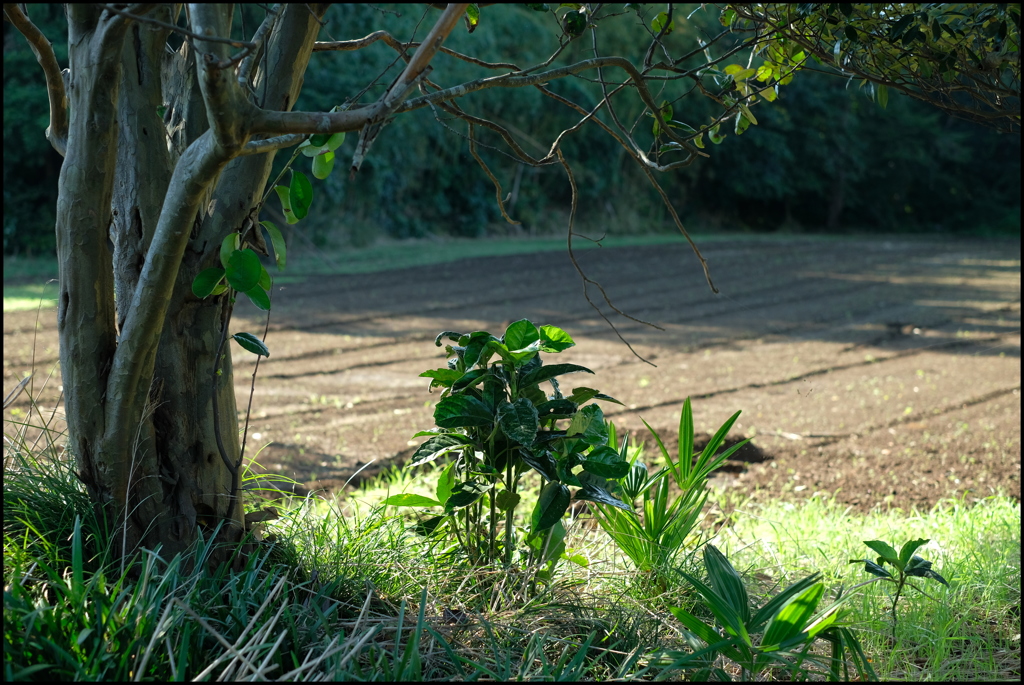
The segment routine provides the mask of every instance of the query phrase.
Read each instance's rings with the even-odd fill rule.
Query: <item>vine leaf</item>
[[[231,336],[241,347],[254,354],[261,356],[269,357],[270,353],[265,343],[253,334],[246,332],[240,332]]]

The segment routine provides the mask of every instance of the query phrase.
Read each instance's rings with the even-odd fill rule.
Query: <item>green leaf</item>
[[[915,569],[911,572],[908,572],[909,575],[929,578],[935,580],[948,587],[949,585],[947,581],[939,574],[930,568],[928,569]]]
[[[439,516],[434,516],[419,522],[412,527],[413,532],[425,537],[432,535],[438,528],[443,523],[449,518],[440,514]]]
[[[885,542],[877,540],[870,540],[863,543],[876,552],[886,561],[902,569],[903,565],[900,563],[899,556],[893,548]]]
[[[566,34],[574,38],[582,35],[587,26],[587,21],[586,14],[584,10],[578,11],[571,11],[566,14],[563,19],[563,28]]]
[[[262,356],[269,357],[270,355],[269,350],[263,341],[251,333],[241,332],[231,336],[238,344],[251,353]]]
[[[487,488],[483,485],[475,481],[465,481],[456,484],[452,489],[451,494],[444,505],[446,514],[456,510],[463,508],[476,502],[485,493]]]
[[[226,270],[226,277],[229,284],[238,291],[245,292],[258,285],[263,269],[256,252],[248,248],[244,250],[234,250],[228,258],[228,262]]]
[[[345,132],[333,133],[326,143],[327,149],[333,152],[343,144],[346,135]]]
[[[663,100],[659,108],[659,112],[666,125],[671,121],[673,113],[673,109],[668,100]],[[661,133],[661,123],[656,115],[652,115],[654,119],[654,122],[652,126],[652,132],[654,136],[659,136]]]
[[[395,506],[399,507],[406,506],[423,506],[427,507],[440,506],[441,502],[425,496],[410,493],[389,496],[383,503],[386,506]]]
[[[762,89],[757,93],[766,99],[766,101],[770,102],[774,102],[778,97],[777,91],[775,87],[770,87]]]
[[[548,325],[544,325],[539,328],[539,333],[542,344],[541,351],[548,353],[557,353],[574,346],[575,344],[572,338],[563,330],[554,326]]]
[[[928,539],[915,539],[907,542],[902,546],[898,556],[900,563],[905,567],[907,563],[911,560],[917,550],[931,540]]]
[[[586,456],[583,466],[585,471],[604,478],[616,479],[625,477],[630,472],[630,466],[628,462],[623,460],[618,451],[606,445],[596,447]]]
[[[723,26],[728,27],[732,25],[737,17],[737,13],[731,9],[723,11],[720,17],[720,22]]]
[[[542,366],[526,374],[520,381],[520,385],[523,387],[536,384],[564,374],[582,372],[593,374],[594,372],[588,368],[573,364],[551,364],[553,365]]]
[[[194,294],[201,299],[210,295],[221,282],[225,274],[224,269],[214,267],[200,272],[193,281],[192,288]]]
[[[573,388],[572,393],[567,399],[577,404],[583,404],[601,394],[600,391],[583,386]]]
[[[888,100],[888,90],[887,86],[879,84],[877,88],[877,102],[884,110],[887,106]]]
[[[585,556],[581,554],[574,554],[570,555],[566,554],[562,554],[562,558],[574,564],[583,568],[589,568],[589,559]]]
[[[429,370],[419,374],[419,377],[425,377],[433,379],[437,384],[446,387],[450,387],[453,383],[464,375],[457,370],[445,368],[439,369]],[[432,386],[436,383],[431,383]]]
[[[313,192],[311,183],[308,178],[303,173],[293,170],[289,191],[290,206],[297,220],[305,218],[311,205]]]
[[[751,124],[755,125],[759,124],[756,119],[750,110],[748,106],[744,104],[739,105],[741,111],[745,117],[749,120]]]
[[[557,465],[550,453],[546,452],[532,453],[528,451],[524,451],[521,456],[524,462],[546,479],[550,481],[558,481]]]
[[[738,64],[732,64],[725,67],[723,71],[727,74],[733,77],[734,82],[741,82],[757,74],[757,70],[752,68],[746,68]]]
[[[781,607],[793,597],[812,585],[821,577],[821,573],[814,573],[789,586],[761,607],[751,620],[749,625],[752,632],[759,632],[761,627],[775,615]]]
[[[742,135],[742,133],[746,131],[750,124],[749,120],[744,116],[742,112],[737,112],[735,119],[735,123],[734,132],[738,135]]]
[[[267,231],[270,237],[274,252],[276,264],[279,270],[283,270],[286,262],[286,245],[282,234],[279,228],[271,222],[264,221],[260,223]]]
[[[767,628],[761,642],[762,647],[773,646],[795,637],[804,631],[809,620],[816,610],[824,591],[824,583],[817,582],[806,589],[787,603],[775,616]]]
[[[757,68],[756,73],[756,79],[761,82],[766,82],[770,80],[774,72],[773,68],[770,65],[766,64]]]
[[[469,27],[468,32],[472,33],[479,24],[480,14],[480,10],[477,4],[469,4],[466,10],[466,17]]]
[[[264,311],[269,311],[271,307],[271,303],[267,291],[262,288],[258,285],[257,285],[244,292],[256,307]]]
[[[739,616],[743,623],[750,622],[750,614],[749,597],[741,578],[738,573],[719,550],[709,543],[704,549],[704,560],[711,586],[723,599],[727,601],[730,607]]]
[[[240,248],[240,235],[236,232],[232,232],[224,238],[220,247],[220,260],[223,267],[228,270],[228,261],[232,253]]]
[[[539,532],[550,528],[561,519],[568,508],[570,503],[570,494],[568,488],[562,483],[555,481],[550,481],[542,489],[531,517],[531,524],[533,532]]]
[[[436,488],[436,495],[437,499],[441,504],[445,504],[450,497],[455,483],[455,473],[454,469],[458,462],[453,460],[442,472],[438,480]]]
[[[484,331],[472,332],[469,336],[463,336],[468,338],[467,342],[463,345],[460,340],[460,345],[464,346],[463,358],[466,369],[470,369],[480,361],[481,355],[485,347],[491,342],[498,342],[491,334]]]
[[[521,496],[508,490],[500,490],[495,497],[495,503],[497,508],[502,511],[507,511],[512,510],[518,505],[521,500]]]
[[[727,136],[727,134],[719,135],[719,124],[717,124],[709,129],[708,133],[709,137],[712,143],[716,145],[721,144]]]
[[[710,626],[704,623],[699,619],[682,608],[670,607],[670,612],[689,630],[702,640],[709,645],[713,645],[721,641],[721,636]]]
[[[335,153],[329,150],[327,150],[315,156],[312,162],[312,173],[318,179],[322,180],[327,178],[332,171],[335,163]]]
[[[553,418],[567,418],[573,415],[577,409],[577,403],[566,399],[557,399],[544,402],[535,406],[540,420],[545,420]]]
[[[434,412],[434,417],[436,425],[443,428],[454,428],[478,426],[488,426],[493,423],[494,418],[487,406],[474,397],[460,394],[446,397],[439,401]]]
[[[688,581],[700,595],[704,603],[712,612],[720,625],[724,627],[725,631],[749,647],[752,645],[744,620],[732,606],[732,602],[723,597],[713,589],[707,586],[697,578],[683,571],[679,571],[680,575]]]
[[[881,578],[894,578],[883,566],[871,560],[865,559],[852,559],[847,563],[864,563],[865,567],[865,571]]]
[[[464,389],[475,385],[489,375],[489,370],[485,368],[477,368],[460,375],[452,384],[452,392],[459,392]]]
[[[430,462],[447,453],[461,449],[467,445],[468,437],[456,434],[441,434],[430,438],[421,445],[414,453],[411,458],[410,467],[414,467]]]
[[[330,138],[330,134],[313,134],[308,140],[309,145],[316,148],[321,148],[327,143]]]
[[[538,410],[528,399],[521,398],[511,403],[506,402],[499,405],[496,413],[499,426],[504,434],[510,439],[522,445],[527,446],[531,445],[536,437],[539,426]]]
[[[632,511],[632,507],[609,493],[607,489],[593,483],[583,483],[582,487],[576,492],[575,497],[576,500],[592,501],[601,504],[613,506],[628,511]],[[583,467],[586,468],[585,462]]]
[[[291,204],[289,189],[279,185],[274,187],[282,206],[282,211],[286,218],[288,224],[294,224],[299,221],[292,209]]]
[[[567,436],[577,436],[589,445],[604,445],[607,441],[607,432],[602,411],[598,405],[587,405],[579,410],[573,417],[567,430]]]
[[[520,350],[529,346],[533,343],[540,341],[540,334],[535,325],[527,319],[523,319],[512,323],[506,328],[502,341],[507,348],[511,351]]]
[[[261,264],[261,272],[259,280],[257,285],[264,290],[269,292],[272,286],[272,279],[269,273]]]
[[[664,28],[664,36],[669,35],[674,29],[674,19],[670,22],[667,12],[661,12],[653,19],[651,25],[652,29],[655,34],[661,34]]]

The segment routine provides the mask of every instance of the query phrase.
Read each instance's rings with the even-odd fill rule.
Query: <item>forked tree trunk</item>
[[[199,300],[190,289],[197,272],[217,264],[220,242],[243,225],[263,196],[274,153],[241,157],[217,153],[197,161],[181,157],[209,128],[191,45],[172,53],[167,47],[168,30],[147,22],[129,22],[88,5],[69,5],[70,115],[65,159],[60,178],[56,233],[60,274],[58,329],[70,448],[91,497],[117,527],[122,551],[160,545],[168,556],[188,548],[198,527],[224,522],[227,539],[237,539],[242,529],[242,508],[234,490],[239,482],[225,462],[239,459],[238,423],[229,346],[224,345],[219,363],[216,356],[233,307],[226,294]],[[265,109],[289,110],[297,97],[324,9],[305,5],[286,6],[265,44],[267,68],[257,71],[254,100]],[[180,262],[163,316],[139,335],[135,309],[142,289],[160,286],[152,276],[161,260]],[[183,211],[195,217],[189,235],[152,245],[161,220]],[[227,10],[205,18],[220,35],[229,35],[230,15]],[[171,6],[160,6],[149,15],[165,23],[174,22]]]

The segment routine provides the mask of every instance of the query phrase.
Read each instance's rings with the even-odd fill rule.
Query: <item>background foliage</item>
[[[908,231],[966,233],[1008,233],[1020,230],[1020,139],[955,119],[924,103],[893,94],[884,110],[866,95],[857,82],[806,69],[780,91],[779,100],[755,108],[759,125],[706,150],[711,157],[659,178],[691,230],[808,231]],[[482,156],[502,183],[511,216],[523,223],[514,227],[500,219],[492,185],[469,155],[465,125],[425,109],[402,115],[385,128],[356,177],[350,181],[346,168],[356,136],[339,149],[339,167],[319,190],[298,242],[362,246],[380,237],[532,235],[564,230],[570,188],[560,167],[527,168],[503,154],[501,141],[488,131],[478,131]],[[25,41],[4,25],[4,254],[51,253],[59,159],[46,142],[47,104],[41,73]],[[654,192],[623,150],[594,126],[586,126],[566,140],[564,148],[575,169],[581,195],[580,219],[591,235],[674,231]],[[558,30],[550,14],[519,7],[484,8],[477,31],[456,30],[446,43],[451,49],[496,61],[511,61],[523,66],[543,61],[556,44]],[[394,51],[380,43],[359,51],[314,54],[297,109],[328,109],[359,93],[369,80],[393,66],[362,97],[363,102],[378,97],[397,74]],[[543,153],[558,131],[575,122],[574,114],[534,91],[495,89],[462,103],[467,111],[499,122],[524,141],[530,153]],[[420,6],[332,5],[320,40],[359,38],[383,27],[401,40],[421,39],[429,28]],[[601,54],[621,54],[639,63],[646,45],[640,19],[628,13],[598,26]],[[719,30],[717,9],[677,6],[676,30],[664,40],[689,46],[706,31]],[[59,5],[33,5],[29,15],[54,43],[58,58],[66,64],[66,25]],[[484,70],[440,54],[431,78],[445,86],[480,77]],[[587,106],[598,102],[599,86],[579,78],[550,84],[553,90]],[[696,125],[709,121],[703,98],[678,100],[674,117]],[[263,11],[244,5],[236,18],[236,30],[251,32]],[[583,59],[593,55],[590,38],[572,44],[563,59]],[[623,102],[618,114],[628,123],[641,116],[640,107]],[[678,86],[669,86],[655,98],[679,98]],[[639,131],[649,126],[649,118],[640,118]]]

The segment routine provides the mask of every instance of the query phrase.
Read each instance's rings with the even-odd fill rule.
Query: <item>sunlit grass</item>
[[[4,285],[3,312],[10,312],[34,310],[41,306],[43,309],[55,307],[58,293],[57,283],[51,283],[24,285]]]
[[[127,567],[109,553],[112,533],[92,507],[61,447],[65,437],[46,423],[46,410],[15,418],[6,411],[4,492],[5,678],[96,680],[218,678],[239,679],[541,680],[680,679],[684,674],[658,662],[659,649],[686,649],[670,606],[702,611],[680,575],[660,589],[635,570],[586,513],[568,523],[568,550],[587,559],[585,566],[562,560],[552,583],[532,583],[528,568],[470,567],[450,543],[433,544],[411,530],[417,510],[380,506],[387,496],[404,492],[433,496],[440,465],[390,471],[341,498],[294,498],[276,503],[281,515],[239,573],[223,574],[186,563],[210,552],[203,541],[188,556],[169,559],[148,551]],[[1020,674],[1020,503],[1007,497],[945,502],[927,511],[856,513],[828,499],[812,498],[800,503],[748,504],[733,497],[724,516],[708,516],[708,522],[726,523],[712,540],[737,568],[757,605],[810,572],[821,571],[830,595],[869,579],[862,566],[847,561],[872,556],[863,540],[882,539],[897,547],[913,537],[932,540],[919,551],[951,583],[949,588],[922,579],[917,583],[930,597],[910,589],[900,602],[894,642],[886,584],[862,586],[850,602],[855,631],[882,680],[1016,680]],[[686,549],[675,565],[697,574],[696,549]],[[531,510],[537,484],[528,484],[521,508]],[[45,440],[28,440],[28,429],[44,430]]]
[[[876,554],[863,544],[865,540],[883,540],[898,549],[906,540],[930,539],[917,553],[933,563],[933,568],[949,581],[950,588],[919,578],[913,583],[931,597],[908,588],[897,607],[896,643],[892,643],[891,583],[873,583],[858,590],[859,595],[850,604],[859,622],[862,642],[880,678],[902,680],[969,680],[1014,679],[1020,675],[1020,607],[1021,513],[1019,501],[1003,496],[945,501],[926,511],[877,511],[867,515],[857,514],[831,500],[815,497],[798,504],[792,502],[742,506],[732,514],[734,525],[722,529],[716,542],[738,569],[759,580],[762,585],[782,587],[813,571],[821,571],[831,587],[851,587],[872,578],[862,564],[849,564],[850,559],[873,559]]]

